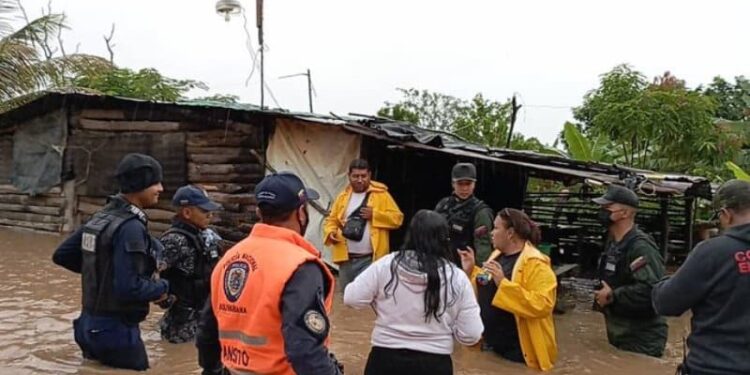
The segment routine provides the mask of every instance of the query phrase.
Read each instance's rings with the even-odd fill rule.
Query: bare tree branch
[[[30,20],[24,6],[23,5],[21,1],[22,0],[17,0],[18,5],[19,9],[20,9],[25,21],[27,24],[30,23]]]
[[[64,42],[62,38],[62,27],[58,29],[57,41],[58,39],[59,48],[60,52],[63,57],[67,57],[67,55],[64,46]],[[64,22],[66,18],[66,14],[63,14],[63,22]]]
[[[103,36],[104,39],[106,44],[107,49],[109,53],[110,59],[110,63],[114,65],[114,54],[113,49],[115,45],[115,44],[111,43],[114,36],[115,30],[115,25],[113,22],[112,27],[109,36]]]
[[[56,51],[51,48],[49,44],[49,38],[50,36],[45,29],[43,40],[39,40],[39,43],[47,60],[49,60],[53,58]],[[42,16],[52,15],[52,0],[49,0],[46,12],[43,7],[41,11]]]

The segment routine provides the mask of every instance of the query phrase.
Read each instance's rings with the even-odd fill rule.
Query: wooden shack
[[[152,231],[157,234],[169,227],[174,211],[169,201],[176,188],[186,184],[200,185],[225,209],[217,214],[216,229],[225,239],[236,241],[244,237],[255,219],[255,202],[251,191],[264,174],[263,162],[256,155],[263,155],[263,126],[258,123],[262,119],[212,120],[210,114],[166,108],[159,112],[143,111],[138,101],[124,101],[126,105],[85,96],[50,94],[9,115],[18,120],[5,122],[0,127],[0,225],[60,233],[71,231],[104,206],[107,196],[117,193],[113,170],[124,155],[131,152],[140,152],[155,156],[164,166],[164,193],[158,207],[146,210]],[[52,142],[40,145],[43,151],[32,146],[50,133],[59,134]],[[57,179],[46,176],[28,183],[29,177],[40,176],[39,168],[53,172]]]
[[[107,197],[117,192],[113,176],[117,163],[126,153],[139,152],[152,155],[164,165],[164,193],[157,207],[148,209],[151,230],[156,235],[167,228],[175,212],[169,201],[177,188],[188,183],[200,185],[225,208],[217,217],[214,228],[230,243],[244,239],[255,221],[254,186],[270,170],[290,170],[300,175],[307,184],[321,192],[322,199],[312,212],[307,237],[329,257],[322,244],[321,224],[337,194],[348,184],[347,167],[352,158],[367,157],[373,168],[373,178],[385,182],[408,220],[418,209],[433,208],[440,198],[451,193],[450,170],[455,162],[468,161],[477,164],[479,177],[476,194],[496,210],[506,207],[522,208],[547,227],[559,222],[557,210],[568,216],[574,209],[576,227],[591,229],[561,236],[552,230],[544,230],[545,241],[557,241],[559,249],[602,245],[594,219],[597,208],[587,200],[611,183],[622,183],[637,176],[639,192],[649,204],[641,222],[659,241],[665,254],[686,254],[693,245],[691,230],[696,197],[710,198],[710,183],[699,177],[663,174],[598,163],[587,163],[531,152],[489,148],[467,142],[456,136],[376,117],[324,115],[261,109],[253,105],[200,102],[162,103],[76,92],[49,91],[41,93],[15,109],[0,114],[0,225],[58,233],[72,231],[104,205]],[[550,203],[554,192],[528,192],[529,180],[536,178],[589,186],[567,204]],[[391,248],[398,248],[405,232],[404,228],[393,233]],[[564,256],[561,261],[576,262]]]

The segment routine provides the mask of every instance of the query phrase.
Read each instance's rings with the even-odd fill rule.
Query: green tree
[[[713,100],[699,92],[687,89],[684,82],[667,73],[649,83],[643,74],[626,65],[621,65],[602,75],[599,87],[586,94],[582,105],[574,110],[574,115],[585,135],[592,139],[603,136],[610,140],[610,146],[620,155],[619,162],[634,167],[688,173],[704,173],[708,170],[723,170],[722,165],[728,156],[732,160],[739,150],[735,136],[714,125],[713,114],[716,106]]]
[[[734,83],[728,82],[723,77],[716,76],[710,84],[705,87],[698,87],[697,91],[713,99],[717,105],[714,116],[721,119],[733,121],[746,121],[750,120],[750,80],[742,76],[737,76]]]
[[[482,144],[492,147],[505,147],[507,139],[507,135],[509,127],[509,119],[511,108],[509,102],[501,103],[485,99],[482,94],[476,94],[468,103],[464,102],[459,106],[458,113],[451,126],[451,131],[465,139],[471,142]],[[524,141],[523,136],[516,141]]]
[[[109,63],[102,58],[81,54],[53,56],[49,49],[47,42],[50,35],[58,35],[61,30],[66,27],[64,20],[64,15],[50,13],[29,21],[26,25],[15,31],[10,23],[10,19],[18,18],[20,11],[16,2],[8,0],[0,0],[0,110],[8,107],[10,102],[16,100],[21,96],[46,88],[67,86],[73,76],[80,74],[90,74],[110,67]]]
[[[452,131],[455,122],[463,108],[466,104],[461,100],[452,96],[428,91],[429,90],[405,89],[399,88],[398,90],[403,96],[402,100],[396,103],[386,102],[384,107],[377,112],[379,116],[415,124],[421,127],[443,131]]]
[[[444,94],[414,89],[397,89],[403,96],[402,100],[396,103],[386,102],[384,107],[377,112],[379,116],[414,124],[424,128],[453,133],[468,141],[492,147],[505,147],[509,128],[509,120],[511,108],[509,101],[503,103],[487,99],[482,94],[478,94],[468,101]],[[516,132],[511,138],[511,147],[515,149],[523,149],[544,152],[549,152],[549,148],[535,138],[527,138]]]
[[[163,101],[174,101],[186,99],[185,94],[189,91],[196,88],[207,90],[207,85],[199,81],[175,79],[163,76],[155,69],[147,68],[136,71],[125,68],[113,68],[108,70],[96,72],[92,74],[82,74],[75,77],[72,83],[75,87],[90,89],[107,95],[128,97],[148,100]]]

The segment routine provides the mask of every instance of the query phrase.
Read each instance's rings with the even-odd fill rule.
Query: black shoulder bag
[[[342,231],[342,235],[346,238],[352,241],[361,241],[364,235],[365,229],[368,221],[361,217],[360,212],[362,208],[366,207],[370,196],[370,192],[368,192],[365,197],[361,205],[350,214],[346,222]]]

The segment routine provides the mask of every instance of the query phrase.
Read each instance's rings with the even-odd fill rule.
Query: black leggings
[[[365,375],[453,375],[453,370],[452,361],[450,355],[428,353],[406,349],[393,349],[378,347],[373,347],[369,355],[365,370]]]

